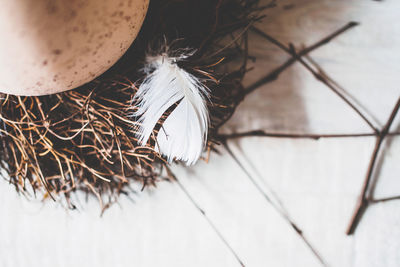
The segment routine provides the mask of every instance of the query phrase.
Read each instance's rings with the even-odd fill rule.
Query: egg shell
[[[7,0],[3,0],[0,13],[0,92],[26,96],[52,94],[72,89],[82,85],[96,78],[112,66],[128,49],[136,37],[141,27],[147,11],[149,0]]]

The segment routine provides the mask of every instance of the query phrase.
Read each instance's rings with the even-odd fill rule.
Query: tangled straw
[[[70,208],[75,207],[71,200],[71,194],[77,191],[84,191],[97,197],[103,210],[118,199],[118,195],[127,193],[126,189],[130,182],[139,181],[143,186],[154,185],[161,177],[160,172],[167,163],[154,149],[154,136],[147,146],[139,145],[130,115],[137,108],[130,104],[143,78],[140,71],[147,50],[155,47],[160,39],[177,40],[184,47],[194,47],[197,52],[181,67],[192,73],[205,79],[211,94],[210,114],[211,118],[210,136],[208,142],[208,150],[214,149],[216,132],[230,117],[243,96],[243,88],[241,82],[246,71],[247,56],[247,31],[251,24],[258,20],[258,1],[230,0],[210,1],[188,0],[184,1],[168,0],[153,0],[141,32],[128,52],[111,70],[91,83],[74,90],[53,95],[25,97],[21,96],[3,95],[0,107],[2,153],[0,155],[0,161],[3,168],[8,173],[7,178],[15,187],[18,192],[27,194],[31,192],[44,198],[64,199]],[[160,119],[158,130],[168,113]],[[199,16],[199,11],[204,12],[203,16]]]

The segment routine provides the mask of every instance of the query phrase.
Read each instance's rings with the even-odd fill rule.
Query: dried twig
[[[400,200],[400,196],[391,196],[393,197],[389,197],[377,199],[368,199],[368,202],[371,203],[378,203],[391,201],[396,200]]]
[[[372,177],[374,170],[375,164],[383,142],[386,137],[395,118],[400,108],[400,97],[392,111],[390,116],[384,127],[378,134],[373,152],[370,161],[365,179],[357,202],[356,207],[347,230],[345,234],[349,235],[353,234],[358,223],[363,213],[368,206],[368,202],[367,193]]]
[[[322,265],[323,266],[327,266],[325,261],[319,253],[312,245],[306,237],[301,229],[294,221],[289,215],[286,209],[281,205],[275,203],[268,194],[267,194],[246,169],[240,161],[235,155],[230,148],[227,142],[223,142],[223,144],[228,153],[242,170],[246,175],[250,182],[254,185],[257,190],[269,204],[271,204],[273,207],[279,214],[291,227],[301,239],[307,246]],[[278,203],[282,203],[281,202],[278,198]]]
[[[252,30],[270,42],[277,46],[290,55],[312,73],[314,77],[325,85],[332,91],[337,95],[351,108],[368,124],[375,133],[378,133],[378,129],[373,124],[360,109],[361,108],[356,107],[354,103],[347,97],[337,88],[336,88],[335,84],[330,82],[326,77],[319,72],[315,71],[315,70],[301,58],[309,53],[301,54],[297,53],[293,45],[289,45],[289,47],[287,47],[277,40],[272,37],[266,33],[255,27],[252,27]],[[356,22],[350,22],[343,28],[350,27],[347,25],[351,25],[351,27],[358,25]]]
[[[309,139],[318,140],[322,138],[344,138],[361,137],[365,137],[376,136],[376,133],[360,133],[338,134],[306,134],[308,133],[303,134],[289,133],[267,132],[263,130],[253,130],[255,131],[241,132],[242,133],[222,134],[218,136],[223,140],[234,139],[248,137],[263,137],[282,138],[305,139]]]
[[[304,138],[317,140],[321,138],[337,138],[360,137],[376,136],[377,140],[367,173],[366,179],[363,185],[362,192],[359,198],[356,209],[346,234],[352,234],[363,212],[367,206],[368,202],[366,198],[366,194],[374,168],[375,162],[380,150],[381,145],[386,136],[399,136],[398,132],[389,133],[389,129],[399,108],[397,105],[393,111],[392,115],[383,130],[379,130],[365,114],[366,112],[361,111],[360,106],[356,101],[352,101],[350,96],[335,82],[327,76],[325,72],[310,58],[313,68],[301,57],[308,57],[308,53],[322,45],[327,43],[331,40],[359,23],[351,22],[327,37],[313,45],[298,52],[297,53],[293,45],[286,46],[266,33],[254,26],[250,27],[253,31],[292,56],[291,58],[279,67],[248,87],[244,94],[250,93],[259,88],[264,84],[276,80],[281,73],[296,61],[300,63],[308,70],[312,73],[317,80],[323,83],[336,94],[365,121],[373,131],[373,133],[328,134],[300,134],[267,132],[263,130],[256,130],[240,133],[236,133],[223,135],[219,135],[220,140],[226,143],[228,139],[256,136],[261,137],[288,138]],[[388,198],[388,200],[397,199],[396,197]]]
[[[250,93],[259,88],[265,84],[276,80],[283,71],[296,62],[298,56],[301,57],[324,45],[329,43],[332,40],[348,30],[358,25],[358,23],[354,22],[350,22],[344,26],[331,34],[312,45],[298,52],[296,57],[292,57],[279,67],[274,70],[246,88],[246,95]]]
[[[166,168],[169,177],[172,181],[176,182],[181,190],[188,199],[192,204],[200,213],[220,239],[232,254],[241,266],[243,267],[245,266],[243,262],[240,258],[236,251],[235,251],[226,239],[221,232],[209,217],[208,217],[206,213],[194,199],[190,194],[189,192],[173,173],[167,165]]]

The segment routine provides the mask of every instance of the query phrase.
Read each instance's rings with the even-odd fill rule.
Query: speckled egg
[[[41,95],[57,93],[75,88],[92,80],[107,70],[125,53],[136,37],[140,29],[146,14],[149,0],[2,0],[0,11],[0,92],[18,95]]]

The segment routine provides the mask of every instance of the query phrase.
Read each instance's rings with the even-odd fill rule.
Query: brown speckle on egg
[[[54,51],[53,49],[53,54],[58,55],[59,55],[63,52],[62,51],[61,49],[55,49]]]

